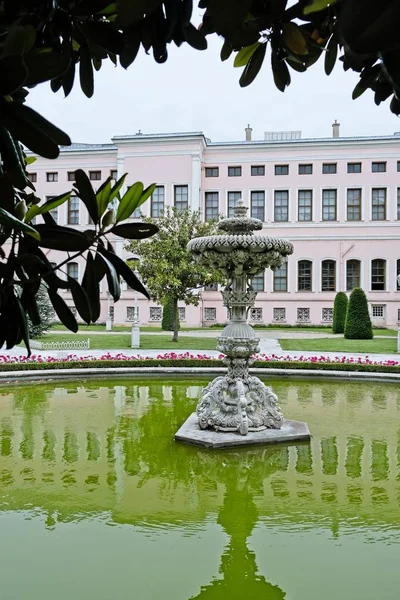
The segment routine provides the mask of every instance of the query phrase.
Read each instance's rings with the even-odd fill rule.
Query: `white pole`
[[[110,313],[110,293],[111,292],[107,291],[107,308],[106,327],[106,331],[111,331],[112,329],[112,321]]]
[[[138,294],[135,290],[134,305],[134,316],[132,324],[131,339],[131,348],[140,348],[140,325],[138,305]],[[136,268],[134,272],[137,278],[139,274]]]

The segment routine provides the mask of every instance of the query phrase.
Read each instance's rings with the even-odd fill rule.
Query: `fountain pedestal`
[[[232,218],[222,220],[218,226],[220,235],[192,239],[188,246],[198,261],[214,270],[221,272],[227,278],[227,284],[222,294],[224,303],[230,314],[230,321],[219,337],[217,348],[225,357],[224,361],[227,366],[227,374],[215,379],[204,388],[195,414],[191,415],[175,436],[176,440],[215,448],[221,447],[311,439],[306,423],[285,420],[277,403],[278,397],[258,378],[250,375],[249,368],[253,356],[259,352],[259,341],[253,329],[247,322],[249,312],[254,305],[257,294],[251,283],[253,277],[267,267],[278,268],[293,251],[293,245],[287,241],[254,234],[255,230],[263,229],[261,220],[246,217],[247,210],[242,201],[238,201]]]

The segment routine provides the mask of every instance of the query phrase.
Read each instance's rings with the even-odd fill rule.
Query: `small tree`
[[[346,317],[348,305],[348,298],[345,292],[337,292],[334,302],[332,332],[335,334],[344,333],[345,327]]]
[[[168,331],[174,331],[174,307],[172,299],[167,299],[163,307],[163,311],[162,322],[161,326],[163,330]],[[178,330],[180,329],[179,314],[178,310]]]
[[[39,289],[35,297],[40,319],[40,324],[34,325],[29,317],[28,318],[29,335],[30,339],[41,337],[48,331],[54,319],[55,314],[46,289],[44,285],[40,285]]]
[[[163,306],[167,302],[172,303],[173,325],[173,336],[172,341],[178,341],[178,301],[197,306],[199,302],[199,296],[197,290],[212,283],[222,283],[221,276],[195,261],[192,253],[187,250],[187,244],[192,238],[216,234],[216,222],[203,222],[200,213],[189,209],[179,210],[174,207],[167,207],[162,216],[156,219],[149,217],[143,217],[144,222],[156,225],[159,229],[158,234],[151,239],[144,241],[133,241],[126,248],[140,257],[138,269],[152,299]]]
[[[367,298],[364,292],[361,288],[354,288],[351,294],[348,305],[344,335],[346,339],[372,339],[373,337],[372,325],[369,314]]]

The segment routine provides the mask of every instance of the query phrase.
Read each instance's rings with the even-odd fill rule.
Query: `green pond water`
[[[286,417],[308,421],[313,437],[311,443],[225,451],[210,451],[175,443],[172,436],[194,408],[204,380],[152,380],[140,382],[129,380],[1,386],[0,391],[0,600],[126,600],[251,599],[283,600],[399,600],[400,590],[400,386],[392,384],[270,380]]]

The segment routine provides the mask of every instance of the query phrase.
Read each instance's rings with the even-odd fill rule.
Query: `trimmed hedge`
[[[139,367],[159,367],[161,371],[163,367],[200,367],[204,368],[211,367],[223,367],[222,361],[215,359],[204,360],[192,359],[145,359],[141,360],[121,360],[115,361],[111,360],[103,361],[71,361],[44,363],[0,363],[0,372],[22,371],[53,370],[81,369],[83,372],[85,369],[96,368],[102,369],[106,368]],[[340,371],[387,373],[396,373],[400,374],[400,366],[390,365],[382,365],[351,363],[336,363],[314,362],[290,361],[255,361],[252,366],[254,368],[268,369],[303,370]]]
[[[174,304],[173,300],[167,300],[163,307],[162,321],[161,326],[162,330],[169,331],[174,331],[174,323],[173,318]],[[178,326],[178,330],[180,329],[179,310],[177,314]]]
[[[338,292],[335,297],[334,303],[333,316],[332,332],[335,334],[344,333],[346,320],[346,316],[348,307],[348,298],[345,292]]]
[[[368,302],[364,291],[360,288],[354,288],[350,296],[347,313],[344,334],[344,338],[357,340],[364,339],[372,339],[373,337],[372,323],[369,315]]]

